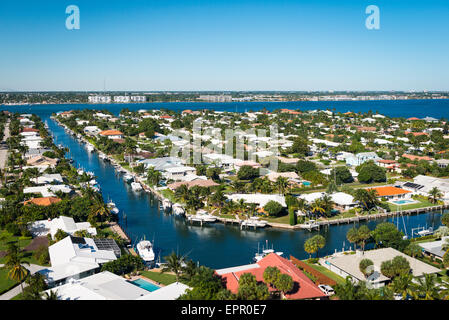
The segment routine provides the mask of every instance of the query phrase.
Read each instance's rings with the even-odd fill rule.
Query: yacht
[[[242,221],[241,225],[247,227],[260,228],[264,228],[267,224],[268,222],[264,220],[260,220],[260,218],[256,216],[252,216],[252,217]]]
[[[153,245],[151,241],[145,240],[141,240],[136,246],[137,252],[142,259],[147,263],[153,263],[155,259],[155,255],[153,249]]]
[[[108,202],[107,205],[111,212],[111,213],[115,214],[118,214],[119,213],[119,209],[117,208],[115,203],[111,201]]]
[[[207,211],[203,210],[198,210],[196,214],[188,217],[189,221],[193,221],[204,222],[208,223],[209,222],[214,222],[218,219],[214,216],[209,214]]]
[[[185,214],[185,211],[181,204],[177,203],[173,204],[172,208],[172,212],[176,215],[181,216]]]
[[[90,144],[87,144],[86,147],[89,152],[93,152],[94,150],[94,146]]]
[[[309,220],[304,223],[306,224],[300,225],[304,228],[310,230],[315,229],[319,229],[320,225],[314,220]]]
[[[142,185],[141,187],[140,183],[136,182],[132,182],[131,185],[132,190],[135,191],[141,191],[142,189]]]
[[[165,199],[162,201],[162,205],[163,209],[167,211],[171,209],[172,205],[172,204],[168,199]]]
[[[99,156],[99,158],[105,161],[106,161],[107,157],[106,156],[104,153],[100,153]]]
[[[130,174],[128,173],[123,176],[124,182],[125,180],[128,184],[129,183],[133,181],[133,176]]]

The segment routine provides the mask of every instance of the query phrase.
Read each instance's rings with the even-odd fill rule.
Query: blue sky
[[[131,0],[70,0],[40,1],[0,0],[0,90],[103,90],[104,80],[107,90],[360,90],[449,90],[449,4],[444,0],[415,1],[411,0],[362,1],[350,0],[245,1]],[[368,30],[365,26],[365,8],[372,3],[380,8],[380,30]],[[80,8],[81,30],[66,30],[66,7],[73,4]]]

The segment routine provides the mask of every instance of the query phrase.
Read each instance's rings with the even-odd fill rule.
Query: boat
[[[142,185],[141,187],[140,183],[136,182],[132,182],[131,185],[132,190],[135,191],[141,191],[142,189]]]
[[[279,251],[277,252],[275,251],[272,245],[272,249],[268,248],[268,240],[266,240],[266,245],[265,250],[263,246],[262,245],[262,250],[260,253],[259,248],[259,243],[258,246],[258,251],[255,255],[253,259],[253,261],[257,263],[258,262],[266,256],[272,253],[274,253],[280,256],[284,255],[282,254],[284,253]]]
[[[173,214],[180,216],[181,216],[185,215],[185,211],[181,204],[177,203],[175,203],[174,205],[173,203],[172,210]]]
[[[128,182],[128,183],[133,181],[134,179],[132,175],[128,173],[123,176],[124,181]]]
[[[171,209],[172,207],[172,203],[167,199],[165,199],[162,201],[162,205],[163,209],[167,211]]]
[[[100,159],[105,160],[107,159],[106,155],[104,153],[100,153],[99,156]]]
[[[151,241],[145,240],[141,240],[143,241],[138,242],[136,246],[137,252],[142,259],[147,263],[153,263],[155,259],[155,255],[153,249],[153,245]]]
[[[241,222],[241,224],[242,227],[249,227],[258,228],[262,228],[266,226],[268,222],[264,220],[260,220],[259,217],[255,216],[253,216]]]
[[[303,224],[301,226],[306,229],[311,230],[316,228],[319,229],[320,225],[314,220],[309,220],[307,221]]]
[[[115,203],[112,200],[108,202],[107,205],[111,212],[112,213],[117,214],[119,213],[119,209],[117,208]]]
[[[95,150],[93,145],[89,144],[87,144],[86,147],[89,152],[93,152]]]
[[[432,227],[427,228],[429,229],[424,229],[417,232],[418,235],[422,237],[422,236],[426,236],[431,235],[434,233]]]
[[[203,210],[198,210],[196,214],[194,215],[189,216],[188,219],[189,221],[193,222],[195,221],[203,223],[203,222],[207,223],[212,222],[214,222],[218,219],[214,216],[209,214],[207,211]]]

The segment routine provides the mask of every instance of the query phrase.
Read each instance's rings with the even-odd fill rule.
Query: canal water
[[[258,249],[267,243],[277,251],[283,251],[286,257],[290,254],[298,258],[307,258],[308,254],[303,249],[304,242],[310,237],[318,233],[322,234],[326,240],[326,246],[320,251],[320,255],[328,254],[344,249],[348,249],[352,246],[346,239],[346,233],[354,224],[346,224],[327,227],[319,231],[294,231],[269,228],[262,230],[240,230],[238,226],[225,225],[218,223],[201,227],[186,223],[184,219],[168,215],[160,211],[157,199],[150,194],[143,192],[135,193],[130,187],[108,162],[101,160],[96,152],[90,154],[83,144],[69,134],[54,121],[50,119],[51,113],[71,109],[88,107],[85,105],[52,105],[54,106],[18,107],[2,108],[14,112],[35,113],[41,117],[43,121],[47,122],[57,144],[61,144],[68,148],[76,166],[95,173],[105,199],[114,201],[119,209],[120,223],[134,242],[143,238],[155,240],[155,246],[159,255],[163,257],[175,251],[212,268],[221,268],[250,263]],[[399,228],[404,231],[410,236],[412,228],[420,227],[432,227],[436,228],[441,225],[439,212],[408,216],[399,219]],[[131,109],[154,108],[154,104],[138,105],[112,105],[107,107],[116,114],[123,108],[127,107]],[[397,223],[397,219],[388,219],[370,221],[366,223],[372,230],[378,222],[386,221]],[[175,104],[160,104],[165,108],[182,108]],[[88,106],[101,109],[107,106]],[[126,220],[123,219],[123,213],[126,213]],[[231,106],[229,111],[234,111]],[[212,109],[213,105],[207,106]]]

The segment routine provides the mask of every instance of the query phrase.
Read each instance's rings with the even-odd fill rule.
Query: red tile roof
[[[395,187],[389,186],[385,186],[383,187],[370,188],[367,190],[376,190],[378,198],[379,197],[386,196],[390,196],[406,194],[412,192],[407,190]]]
[[[247,273],[253,274],[258,282],[263,282],[263,273],[267,267],[277,267],[281,273],[291,276],[294,283],[294,287],[291,292],[288,293],[284,296],[288,299],[312,299],[325,297],[326,295],[300,270],[290,261],[274,253],[271,253],[262,259],[257,263],[258,267],[251,268],[244,270],[222,274],[222,278],[226,280],[227,289],[234,293],[238,293],[238,281],[241,275]],[[269,291],[275,290],[269,286]]]
[[[56,197],[43,197],[41,198],[34,198],[24,202],[24,205],[26,205],[30,203],[40,206],[48,206],[52,204],[57,203],[61,201],[61,199]]]
[[[415,155],[403,154],[402,157],[406,158],[412,161],[416,160],[420,161],[418,160],[432,161],[433,159],[427,156],[419,156]]]
[[[101,131],[100,134],[104,136],[109,136],[122,135],[124,134],[120,131],[116,130],[104,130],[106,131]]]

